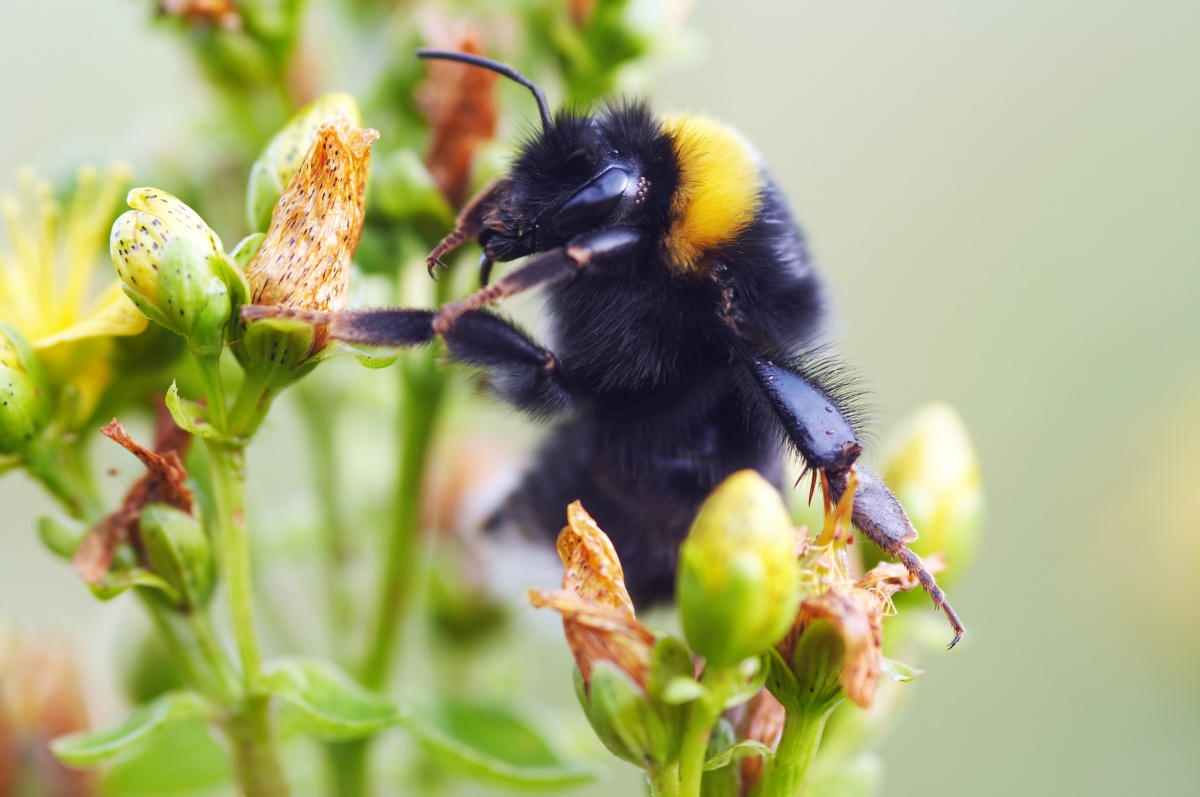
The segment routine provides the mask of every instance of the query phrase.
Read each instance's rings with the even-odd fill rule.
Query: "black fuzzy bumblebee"
[[[559,421],[501,515],[527,534],[553,539],[563,526],[565,506],[579,499],[611,538],[624,566],[627,586],[639,604],[671,598],[678,549],[701,503],[727,475],[751,467],[779,485],[785,440],[824,481],[834,501],[845,491],[851,467],[862,450],[847,384],[810,355],[824,318],[822,288],[801,232],[754,150],[733,130],[701,116],[657,116],[641,103],[610,105],[592,114],[560,112],[552,117],[541,89],[510,67],[469,54],[421,49],[421,57],[454,60],[500,73],[533,90],[539,106],[542,128],[525,142],[509,173],[467,204],[453,232],[429,255],[431,273],[444,254],[472,238],[482,247],[481,290],[435,311],[403,309],[345,311],[326,318],[332,338],[383,346],[416,346],[440,334],[454,360],[483,368],[500,399],[537,417]],[[949,619],[957,642],[964,629],[929,572],[907,546],[917,535],[899,502],[875,475],[860,465],[852,521],[867,537],[906,565]],[[506,296],[544,285],[555,346],[552,351],[485,307]],[[492,264],[524,257],[526,262],[488,285]]]

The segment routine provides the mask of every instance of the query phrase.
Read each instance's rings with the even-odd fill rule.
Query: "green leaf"
[[[402,718],[401,711],[385,699],[363,687],[332,663],[319,659],[303,657],[291,657],[270,662],[267,666],[266,682],[269,690],[294,711],[307,731],[313,735],[326,740],[346,740],[366,737],[397,724]]]
[[[64,763],[73,767],[85,768],[112,762],[129,757],[155,739],[171,721],[186,717],[204,716],[207,708],[205,701],[199,694],[186,691],[177,691],[164,694],[153,701],[138,708],[117,726],[103,731],[76,733],[57,738],[50,743],[51,752]]]
[[[880,679],[880,683],[899,682],[909,682],[924,674],[925,670],[913,667],[893,659],[884,657]]]
[[[661,690],[659,697],[664,703],[675,705],[686,703],[707,696],[708,690],[693,678],[688,678],[684,676],[677,676],[668,681]]]
[[[206,793],[218,786],[229,782],[231,775],[229,760],[225,749],[213,736],[206,722],[197,716],[174,719],[162,726],[133,757],[116,764],[104,777],[103,793],[123,797],[163,797],[193,793],[202,790]]]
[[[819,767],[813,772],[805,797],[873,797],[881,793],[883,778],[883,763],[877,754],[870,752],[863,752],[842,763],[835,768],[825,769]]]
[[[738,742],[709,758],[704,765],[704,771],[716,770],[729,764],[734,760],[753,755],[761,756],[768,760],[773,757],[773,752],[770,747],[756,740],[747,739]]]
[[[735,685],[727,695],[724,704],[724,708],[730,708],[745,703],[756,695],[762,688],[766,682],[769,671],[769,665],[763,656],[748,658],[738,665],[739,674],[745,679],[740,683]]]
[[[177,384],[173,381],[165,396],[165,403],[173,419],[178,426],[191,434],[202,438],[215,439],[222,437],[221,433],[213,426],[206,421],[206,410],[202,405],[182,398],[179,393]]]
[[[557,789],[592,780],[592,772],[581,765],[563,761],[538,732],[508,708],[448,699],[430,713],[412,719],[405,724],[432,756],[448,768],[464,775],[488,782],[514,787]]]
[[[37,522],[37,529],[39,537],[45,546],[52,552],[65,559],[71,559],[86,533],[87,529],[76,523],[49,516],[41,516]]]
[[[101,582],[90,582],[86,584],[94,596],[103,601],[108,601],[135,587],[140,587],[162,592],[171,604],[179,604],[182,597],[176,589],[161,577],[140,567],[127,567],[108,571]]]
[[[395,363],[399,356],[399,352],[372,353],[348,345],[339,341],[333,341],[318,353],[309,358],[309,362],[321,362],[335,357],[348,355],[353,357],[363,366],[372,369],[379,369],[387,367]]]

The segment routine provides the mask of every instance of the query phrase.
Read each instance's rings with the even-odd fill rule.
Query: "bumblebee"
[[[678,548],[704,499],[730,473],[751,467],[779,486],[786,447],[822,478],[831,501],[841,497],[863,445],[852,383],[814,352],[825,313],[825,296],[802,232],[753,148],[735,130],[700,115],[657,115],[641,102],[609,104],[592,113],[550,110],[541,88],[507,65],[469,54],[424,49],[420,57],[457,61],[499,73],[532,90],[540,113],[540,130],[527,137],[509,172],[468,203],[453,230],[428,257],[431,276],[445,254],[472,239],[482,248],[480,290],[435,311],[398,308],[342,311],[325,318],[331,337],[361,344],[404,347],[442,337],[453,360],[484,369],[494,394],[513,407],[555,424],[530,470],[497,517],[533,536],[553,540],[563,525],[565,506],[578,499],[609,535],[622,561],[630,594],[639,605],[672,598]],[[950,620],[957,642],[964,628],[926,567],[906,545],[918,536],[900,503],[878,477],[859,463],[852,521],[862,533],[906,566]],[[539,286],[544,289],[554,347],[549,349],[488,307],[503,298]],[[521,258],[525,262],[489,284],[492,266]]]

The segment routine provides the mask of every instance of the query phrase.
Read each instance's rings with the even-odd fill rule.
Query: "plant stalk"
[[[773,761],[767,763],[763,777],[754,793],[755,797],[795,797],[800,794],[806,774],[817,753],[825,725],[836,703],[823,711],[804,711],[797,707],[788,707],[784,727]]]

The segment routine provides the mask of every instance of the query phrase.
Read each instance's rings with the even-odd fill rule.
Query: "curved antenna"
[[[542,89],[511,66],[485,57],[463,52],[420,47],[416,52],[418,57],[426,59],[436,59],[454,61],[486,69],[497,73],[531,90],[537,102],[544,130],[548,130],[552,125],[552,119],[548,104]]]

